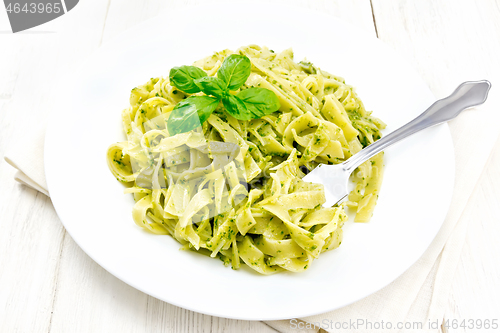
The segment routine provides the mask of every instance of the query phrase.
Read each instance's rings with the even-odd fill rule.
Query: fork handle
[[[456,117],[465,109],[484,103],[487,98],[491,83],[485,79],[481,81],[468,81],[459,85],[451,95],[434,103],[424,112],[416,118],[405,125],[378,140],[374,143],[366,147],[343,163],[343,169],[351,172],[361,164],[372,157],[395,143],[400,141],[413,134],[429,127],[446,122]]]

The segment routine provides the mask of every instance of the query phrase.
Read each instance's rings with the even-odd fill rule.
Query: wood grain
[[[447,332],[490,332],[499,330],[487,329],[479,329],[475,326],[471,326],[470,320],[496,319],[500,321],[499,315],[500,311],[500,244],[498,240],[500,233],[500,178],[498,174],[500,167],[500,136],[485,169],[468,204],[463,217],[469,220],[469,226],[466,240],[458,268],[453,281],[447,309],[445,313],[445,318],[451,326],[455,320],[459,326],[464,320],[466,327],[447,328]]]

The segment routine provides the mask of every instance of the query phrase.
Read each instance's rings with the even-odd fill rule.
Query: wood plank
[[[60,240],[65,232],[57,219],[49,199],[40,193],[17,184],[13,180],[14,171],[5,163],[0,163],[0,230],[0,297],[0,327],[2,331],[12,332],[16,329],[27,332],[35,332],[39,329],[45,332],[50,322],[50,314],[55,287],[54,273],[57,269],[61,246]],[[12,109],[13,102],[9,99],[0,100],[0,159],[4,155],[6,144],[13,132],[16,116]],[[15,78],[7,77],[7,82],[15,82]],[[25,320],[25,316],[29,316],[30,320]]]
[[[168,18],[168,11],[173,11],[179,8],[191,7],[201,4],[205,4],[209,3],[208,1],[194,0],[172,1],[161,1],[163,2],[149,0],[140,2],[134,1],[116,2],[112,2],[110,8],[110,18],[106,24],[103,40],[106,41],[136,24],[155,16],[161,11],[165,11]],[[375,28],[374,28],[370,2],[369,0],[342,1],[338,0],[308,0],[304,1],[298,0],[291,0],[287,1],[279,0],[270,0],[269,3],[285,3],[289,6],[301,7],[332,15],[345,21],[357,26],[370,34],[375,35]],[[231,2],[246,2],[246,0],[234,0]],[[216,7],[218,1],[212,1]]]
[[[56,215],[49,198],[40,193],[18,184],[13,181],[14,170],[3,161],[5,150],[23,136],[29,135],[30,129],[44,125],[52,101],[55,83],[59,75],[82,59],[91,49],[91,44],[76,35],[70,36],[62,31],[64,16],[60,21],[38,27],[29,32],[16,34],[0,33],[0,39],[2,47],[0,66],[1,73],[0,80],[0,157],[2,161],[0,168],[0,256],[0,332],[46,332],[50,330],[53,304],[57,288],[57,278],[65,231]],[[99,1],[86,1],[95,6],[80,19],[65,20],[78,24],[92,13],[94,29],[89,28],[81,34],[92,38],[95,29],[101,37],[104,16],[99,16]],[[61,66],[61,61],[65,61],[66,66]],[[94,48],[99,45],[94,41]],[[5,26],[5,20],[0,26]]]
[[[20,71],[14,68],[4,79],[1,92],[4,99],[0,99],[0,157],[4,163],[0,163],[0,308],[0,331],[5,332],[23,331],[30,332],[46,331],[50,323],[52,303],[56,286],[55,273],[58,267],[62,239],[64,231],[56,216],[49,199],[43,194],[19,185],[13,181],[14,170],[3,161],[5,150],[14,133],[23,123],[19,121],[25,108],[29,109],[34,108],[39,98],[30,101],[22,100],[22,95],[18,98],[12,97]],[[18,57],[18,69],[23,67],[33,70],[26,58],[21,57],[21,52],[27,49],[18,45],[15,52],[11,51],[5,52]],[[4,44],[18,44],[11,40]]]
[[[480,330],[468,320],[475,320],[496,319],[500,322],[500,259],[498,255],[500,251],[500,209],[500,178],[497,173],[500,168],[500,136],[494,150],[475,190],[468,203],[468,209],[464,212],[464,216],[469,222],[467,237],[457,271],[453,280],[449,304],[445,316],[451,326],[455,320],[459,326],[464,319],[466,327],[448,328],[448,332],[464,332],[493,331],[486,329]]]
[[[500,34],[500,11],[494,1],[469,1],[465,0],[451,1],[403,1],[393,2],[381,0],[372,0],[374,12],[376,19],[379,38],[393,48],[411,63],[429,85],[431,89],[438,97],[447,95],[462,81],[485,78],[497,79],[500,73],[497,55],[500,50],[500,42],[498,38]]]
[[[0,331],[5,332],[46,332],[50,324],[52,305],[56,287],[55,273],[58,269],[60,253],[62,249],[61,241],[64,231],[49,200],[45,195],[12,182],[14,172],[4,162],[0,166],[0,180],[2,187],[0,214],[0,268]]]
[[[37,73],[37,63],[33,58],[33,51],[55,42],[54,35],[28,35],[14,36],[10,34],[0,34],[2,48],[0,66],[1,77],[0,82],[0,163],[0,321],[0,331],[5,332],[45,332],[50,324],[51,311],[54,293],[56,286],[55,273],[58,267],[64,230],[59,222],[49,199],[44,195],[13,182],[14,170],[3,161],[5,150],[16,138],[16,132],[20,132],[35,112],[37,105],[43,105],[43,93],[47,91],[38,87],[45,73]],[[49,57],[42,54],[38,54],[49,66],[54,65]],[[28,95],[28,91],[37,91],[41,92]]]

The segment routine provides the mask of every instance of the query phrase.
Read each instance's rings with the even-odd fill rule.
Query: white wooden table
[[[59,74],[76,65],[100,45],[119,33],[157,14],[160,10],[201,3],[201,0],[168,1],[148,0],[82,0],[75,9],[55,21],[23,33],[11,34],[5,11],[0,9],[0,326],[0,332],[268,332],[275,331],[264,323],[224,319],[191,312],[157,300],[138,291],[112,276],[90,259],[73,241],[63,228],[48,197],[13,181],[14,170],[2,160],[10,144],[23,134],[23,128],[30,124],[43,125],[52,102],[53,83]],[[386,42],[410,61],[438,97],[447,96],[462,80],[490,78],[494,86],[500,86],[500,1],[486,0],[434,0],[416,1],[358,0],[354,1],[328,0],[290,0],[286,2],[332,14],[356,25]],[[469,221],[469,230],[459,266],[453,281],[444,319],[498,318],[500,313],[500,200],[500,139],[496,144],[464,212]],[[441,328],[446,332],[461,332],[465,329]]]

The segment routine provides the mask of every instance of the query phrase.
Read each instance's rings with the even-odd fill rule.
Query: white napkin
[[[450,124],[455,147],[456,169],[455,190],[449,212],[437,236],[425,253],[414,265],[392,283],[381,290],[357,302],[343,308],[327,313],[296,320],[269,321],[265,323],[281,332],[320,332],[320,327],[305,329],[313,323],[318,323],[328,332],[372,332],[369,326],[353,326],[352,323],[362,319],[375,325],[383,320],[386,325],[389,321],[394,328],[400,323],[409,325],[415,322],[422,323],[422,329],[417,330],[436,332],[441,324],[451,285],[451,281],[457,266],[467,230],[467,217],[461,218],[464,209],[482,171],[498,135],[498,129],[492,126],[489,130],[477,131],[485,127],[484,120],[494,110],[467,111]],[[17,181],[48,195],[44,172],[43,157],[44,127],[34,132],[34,136],[15,141],[16,145],[6,154],[5,160],[18,170],[15,177]],[[343,325],[343,329],[338,329],[339,325]]]
[[[45,179],[44,164],[44,148],[45,126],[43,126],[36,130],[27,132],[25,133],[32,133],[32,136],[27,136],[23,135],[19,138],[16,138],[15,143],[10,147],[5,156],[5,161],[18,170],[15,174],[14,179],[22,184],[30,187],[48,196],[49,194],[47,184]]]

